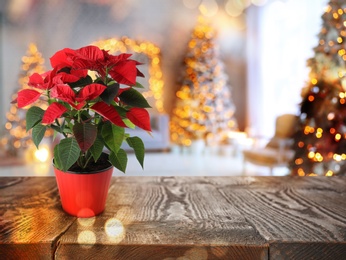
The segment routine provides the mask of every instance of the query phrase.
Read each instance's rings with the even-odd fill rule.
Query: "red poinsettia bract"
[[[111,163],[120,170],[125,171],[127,160],[120,146],[121,142],[125,140],[135,151],[136,157],[143,167],[144,145],[138,137],[131,137],[123,131],[131,121],[134,125],[146,131],[151,131],[150,118],[147,110],[150,106],[140,92],[135,90],[137,77],[145,77],[136,67],[141,64],[135,60],[130,59],[131,54],[112,55],[107,51],[94,46],[87,46],[74,50],[67,47],[55,53],[49,60],[53,69],[41,74],[35,72],[29,77],[28,88],[20,91],[13,103],[17,103],[19,108],[26,107],[33,104],[39,99],[43,102],[47,102],[47,110],[34,106],[27,111],[27,125],[35,130],[34,142],[37,146],[43,138],[43,132],[51,128],[63,135],[66,139],[57,144],[57,149],[53,150],[58,153],[55,164],[59,169],[68,170],[73,164],[77,164],[84,169],[91,158],[96,161],[105,147],[109,150]],[[69,153],[69,157],[65,159],[64,155]]]

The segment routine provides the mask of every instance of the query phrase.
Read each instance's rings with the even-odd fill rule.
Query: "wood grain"
[[[106,210],[102,215],[98,217],[92,226],[86,227],[77,222],[62,236],[57,252],[57,258],[73,257],[75,245],[79,246],[79,254],[81,260],[88,255],[98,255],[102,252],[104,258],[121,259],[175,259],[179,257],[183,257],[187,254],[194,254],[198,255],[192,259],[204,259],[197,256],[203,253],[207,259],[267,259],[268,249],[265,241],[237,210],[228,203],[216,188],[205,180],[185,183],[183,179],[167,178],[142,178],[144,179],[129,183],[127,179],[117,180],[111,184],[111,193],[108,199]],[[115,219],[121,222],[124,227],[124,233],[117,243],[108,242],[109,238],[105,229],[105,223],[111,219]],[[86,243],[76,244],[75,234],[89,234],[92,238],[89,247],[84,250]],[[107,246],[102,250],[101,244]]]
[[[1,177],[0,183],[0,259],[51,259],[53,252],[52,250],[58,237],[76,220],[62,212],[60,205],[55,179],[50,177],[26,178],[21,178]]]
[[[61,209],[56,183],[53,177],[14,178],[0,178],[0,259],[139,259],[199,259],[344,259],[346,252],[346,177],[168,177],[117,177],[112,179],[105,212],[95,218],[85,219],[77,219],[64,213]]]
[[[263,237],[268,241],[270,249],[269,254],[274,259],[344,259],[346,251],[346,192],[345,183],[343,178],[329,178],[325,177],[317,178],[305,178],[277,177],[269,178],[264,179],[260,178],[261,182],[254,182],[245,189],[232,190],[232,185],[224,185],[219,191],[242,212]]]

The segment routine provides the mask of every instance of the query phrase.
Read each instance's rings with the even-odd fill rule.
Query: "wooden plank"
[[[105,212],[96,218],[78,219],[71,217],[62,211],[54,177],[12,178],[0,178],[0,259],[87,259],[97,258],[130,259],[175,259],[180,258],[205,259],[343,259],[346,252],[346,177],[324,177],[309,178],[293,177],[121,177],[113,178]]]
[[[346,252],[346,196],[345,189],[346,179],[341,177],[291,178],[263,177],[256,177],[247,186],[240,189],[235,188],[233,184],[223,182],[220,186],[220,190],[227,200],[235,206],[270,244],[270,248],[269,255],[275,259],[337,259],[338,256],[344,256]]]
[[[298,243],[292,242],[286,242],[276,242],[270,245],[270,259],[274,259],[283,260],[287,259],[298,260],[302,259],[327,260],[345,260],[346,252],[346,248],[345,243],[332,242],[328,243],[324,242],[302,242]]]
[[[92,224],[88,224],[77,222],[60,238],[56,254],[56,258],[69,258],[77,255],[82,259],[89,255],[97,255],[102,258],[125,259],[171,259],[193,254],[207,256],[196,259],[268,259],[268,246],[266,242],[238,211],[232,205],[228,203],[212,184],[206,178],[184,178],[146,177],[144,178],[117,178],[112,181],[106,210],[102,215],[98,216]],[[107,227],[112,227],[111,221],[116,223],[118,233],[113,236],[109,234]]]
[[[53,254],[55,242],[58,238],[76,219],[69,216],[61,211],[58,193],[54,177],[25,178],[3,177],[0,180],[0,251],[1,259],[51,259]]]

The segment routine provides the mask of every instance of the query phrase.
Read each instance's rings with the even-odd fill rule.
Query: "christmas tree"
[[[25,118],[26,112],[22,109],[18,109],[16,104],[12,104],[6,116],[7,120],[5,127],[4,132],[0,141],[1,150],[5,153],[4,157],[17,157],[19,152],[33,144],[32,140],[29,134],[26,130],[26,122]],[[26,55],[22,57],[22,61],[21,70],[18,81],[19,89],[27,88],[28,77],[35,72],[40,73],[44,73],[44,60],[41,53],[37,49],[36,44],[30,44],[27,51]],[[16,99],[16,95],[12,95],[12,100]],[[18,89],[14,92],[14,93],[18,93]]]
[[[224,71],[223,63],[219,56],[219,50],[215,40],[216,34],[214,29],[200,18],[198,23],[192,33],[183,65],[183,72],[182,79],[180,83],[180,89],[176,94],[177,99],[175,107],[173,110],[170,125],[172,143],[173,142],[180,145],[187,146],[191,145],[192,141],[200,139],[205,140],[207,144],[219,144],[227,140],[227,134],[231,131],[237,129],[237,123],[234,117],[235,107],[231,98],[230,88],[228,84],[228,78]]]
[[[310,175],[333,175],[346,173],[346,77],[346,8],[346,4],[344,0],[331,0],[328,5],[325,12],[322,16],[323,23],[322,28],[319,34],[319,43],[314,49],[315,56],[307,61],[310,68],[310,81],[302,92],[302,101],[300,111],[300,118],[297,131],[294,137],[294,145],[295,155],[290,165],[292,170],[292,174],[301,176]]]

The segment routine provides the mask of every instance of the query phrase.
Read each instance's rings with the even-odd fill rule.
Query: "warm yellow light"
[[[335,140],[338,141],[341,139],[341,134],[337,133],[335,136]]]
[[[335,174],[330,170],[326,172],[328,173],[325,174],[325,176],[332,176]]]
[[[322,162],[323,161],[323,157],[320,153],[316,153],[314,159],[315,161]]]
[[[325,9],[325,12],[328,13],[332,10],[332,7],[329,5],[327,5]]]
[[[165,113],[162,100],[163,100],[163,93],[164,83],[163,83],[160,58],[160,48],[148,41],[136,41],[132,39],[126,37],[122,37],[121,39],[112,38],[104,40],[97,41],[91,44],[97,46],[102,49],[108,50],[112,53],[121,52],[133,52],[146,55],[149,59],[148,66],[149,77],[148,81],[149,85],[149,89],[142,92],[143,96],[147,98],[153,96],[155,104],[154,105],[158,112]]]
[[[77,241],[80,245],[94,245],[96,242],[96,236],[94,232],[89,230],[85,230],[81,232],[80,232],[78,236]]]
[[[338,43],[342,43],[343,41],[342,37],[338,37],[337,40]]]
[[[201,13],[201,14],[207,17],[212,17],[216,15],[218,11],[218,7],[219,9],[217,2],[214,0],[203,0],[201,4],[199,5],[199,9]]]
[[[49,151],[47,147],[41,147],[41,148],[35,151],[34,155],[37,160],[41,162],[46,162],[48,160],[49,156]]]
[[[311,152],[308,153],[308,158],[311,159],[315,157],[315,153],[311,151]]]
[[[16,140],[13,145],[14,145],[15,149],[16,147],[17,149],[21,147],[21,142],[18,140]]]
[[[300,167],[297,171],[298,175],[301,176],[305,176],[305,173],[303,169],[301,168]]]
[[[318,80],[316,78],[312,78],[311,81],[312,84],[315,85],[317,84]]]
[[[125,235],[125,229],[121,221],[115,218],[111,218],[107,220],[105,224],[105,231],[109,239],[114,243],[119,243],[124,239]]]
[[[225,5],[225,10],[227,14],[233,17],[237,17],[241,15],[242,14],[245,7],[241,4],[238,4],[242,2],[232,1],[234,0],[228,0]]]
[[[301,158],[297,158],[295,161],[296,166],[297,165],[301,165],[303,163],[303,159]]]
[[[345,55],[346,53],[345,49],[341,49],[338,51],[338,55],[341,56]]]
[[[316,136],[317,138],[321,138],[322,137],[323,129],[321,128],[317,128],[316,132]]]
[[[338,162],[342,161],[342,156],[338,154],[334,154],[333,157],[334,160]]]
[[[12,127],[12,123],[8,122],[5,124],[5,128],[8,130],[10,130]]]
[[[317,138],[321,138],[322,136],[322,132],[317,132],[316,135]]]
[[[314,128],[309,126],[305,126],[304,130],[304,134],[306,134],[306,135],[310,133],[314,133],[315,129]]]
[[[83,227],[92,227],[94,224],[96,219],[95,217],[92,217],[88,218],[77,218],[78,224]]]

